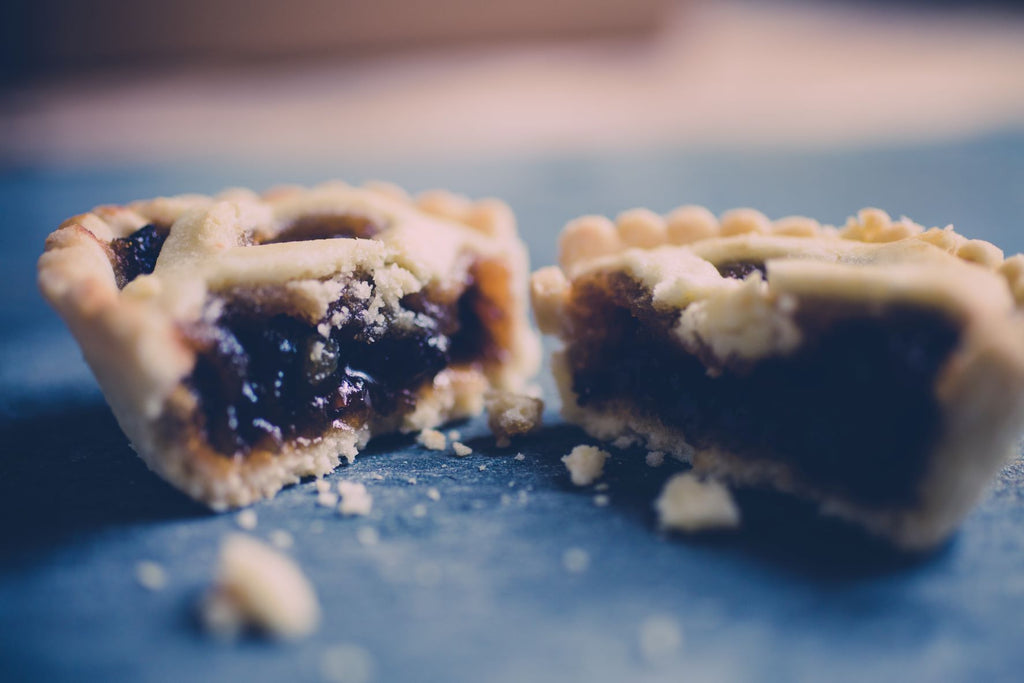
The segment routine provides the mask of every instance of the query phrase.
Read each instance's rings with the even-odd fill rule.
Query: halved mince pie
[[[508,207],[494,199],[475,202],[444,192],[427,193],[414,202],[396,187],[381,184],[358,188],[332,182],[310,189],[284,187],[259,196],[241,189],[214,196],[180,196],[98,208],[67,221],[49,237],[39,264],[39,286],[72,330],[122,427],[148,465],[183,491],[217,509],[248,504],[305,475],[320,475],[338,466],[340,456],[351,460],[371,436],[392,431],[415,431],[479,412],[488,389],[518,389],[536,368],[540,348],[525,316],[527,259]]]
[[[950,228],[926,230],[908,220],[892,221],[883,211],[866,209],[839,230],[798,216],[772,222],[749,208],[728,212],[719,220],[700,207],[683,207],[664,217],[639,209],[622,214],[615,223],[594,215],[572,221],[561,235],[560,265],[535,272],[532,281],[534,307],[541,329],[565,342],[552,361],[567,418],[599,439],[644,442],[650,449],[670,452],[693,463],[696,472],[742,485],[771,487],[816,501],[826,513],[842,516],[908,549],[927,548],[946,538],[978,498],[1012,449],[1024,416],[1024,255],[1006,259],[993,244],[961,237]]]

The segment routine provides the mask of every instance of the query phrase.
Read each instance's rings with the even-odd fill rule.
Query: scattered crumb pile
[[[442,451],[446,449],[447,445],[447,440],[444,434],[436,429],[423,429],[417,437],[417,442],[424,447],[430,450]]]
[[[539,398],[503,391],[494,391],[487,394],[486,401],[488,416],[488,426],[496,439],[497,447],[508,447],[511,443],[511,438],[534,431],[541,425],[544,402]]]
[[[703,482],[691,473],[683,473],[674,476],[668,480],[655,504],[659,519],[660,526],[665,529],[693,532],[706,530],[735,528],[739,526],[740,520],[739,510],[729,490],[718,482],[711,480]]]
[[[247,628],[253,628],[272,638],[293,639],[307,635],[315,629],[319,620],[319,604],[313,588],[299,567],[289,558],[252,537],[240,534],[230,534],[222,541],[215,583],[201,601],[199,614],[204,627],[213,634],[224,637],[234,637]]]
[[[569,455],[564,456],[562,460],[570,474],[573,484],[580,486],[588,486],[602,476],[605,462],[609,458],[609,453],[593,446],[585,445],[578,445],[572,449]]]
[[[341,501],[337,508],[339,513],[346,516],[364,516],[369,515],[372,509],[373,498],[362,483],[343,480],[338,482],[337,487],[338,491],[341,496]]]

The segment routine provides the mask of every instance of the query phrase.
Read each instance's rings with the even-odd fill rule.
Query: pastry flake
[[[703,208],[687,206],[662,217],[647,211],[626,212],[617,223],[593,215],[570,222],[560,237],[560,264],[534,273],[531,286],[536,319],[543,332],[559,337],[564,344],[551,360],[567,418],[597,438],[614,443],[634,443],[690,461],[700,477],[716,477],[735,485],[769,487],[816,501],[826,513],[842,516],[907,549],[929,548],[948,537],[1010,453],[1024,416],[1024,325],[1019,307],[1024,301],[1024,256],[1007,258],[991,243],[963,238],[950,227],[926,229],[907,219],[894,220],[878,209],[865,209],[841,227],[823,226],[804,216],[771,221],[752,209],[733,210],[717,218]]]
[[[215,197],[187,195],[102,207],[68,220],[48,238],[39,266],[39,287],[71,328],[122,427],[147,465],[179,488],[216,509],[246,505],[308,475],[319,476],[355,456],[371,436],[392,431],[415,432],[480,412],[488,389],[518,390],[537,367],[539,346],[526,317],[527,258],[508,208],[496,200],[473,201],[445,192],[428,193],[414,201],[395,187],[377,184],[359,188],[335,181],[311,188],[281,187],[260,196],[246,190],[229,190]]]

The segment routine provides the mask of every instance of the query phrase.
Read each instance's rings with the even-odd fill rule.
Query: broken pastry
[[[372,436],[392,431],[414,432],[481,411],[487,390],[518,390],[537,367],[539,348],[526,316],[527,258],[509,209],[497,200],[472,201],[444,192],[427,193],[414,200],[395,187],[381,184],[357,188],[336,181],[311,188],[281,187],[260,196],[246,190],[229,190],[216,197],[187,195],[102,207],[68,220],[48,238],[39,266],[39,284],[45,296],[69,325],[121,425],[145,462],[169,482],[216,509],[250,504],[307,475],[322,475],[337,466],[341,457],[351,460]]]
[[[564,342],[552,361],[562,398],[564,416],[597,438],[618,443],[633,441],[691,462],[696,472],[738,485],[773,488],[817,502],[825,513],[841,516],[906,549],[926,549],[948,537],[1010,454],[1024,417],[1024,255],[1007,258],[991,243],[963,238],[950,227],[926,229],[906,219],[893,221],[881,210],[865,209],[839,229],[797,216],[772,222],[756,210],[738,209],[717,218],[703,208],[689,206],[663,217],[645,210],[629,211],[613,221],[592,215],[570,222],[560,238],[560,267],[543,268],[532,277],[533,303],[540,328]]]

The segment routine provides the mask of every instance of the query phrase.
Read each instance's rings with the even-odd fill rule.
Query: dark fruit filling
[[[723,263],[716,266],[718,273],[724,277],[739,279],[744,279],[753,272],[759,272],[763,278],[766,277],[766,271],[764,263],[743,261],[734,261]]]
[[[709,376],[705,364],[681,348],[671,335],[672,318],[655,311],[640,287],[622,274],[593,280],[577,295],[572,310],[576,333],[570,353],[574,388],[582,405],[600,407],[622,398],[642,413],[682,432],[690,443],[699,448],[717,446],[739,457],[787,462],[802,481],[865,505],[913,504],[942,417],[933,392],[937,373],[958,342],[958,328],[940,312],[902,306],[868,310],[823,301],[799,300],[796,321],[806,340],[792,355],[767,358],[744,370],[726,368],[719,376]]]
[[[368,327],[358,314],[366,309],[366,301],[350,296],[334,303],[325,320],[346,306],[353,314],[324,338],[312,324],[287,315],[264,316],[251,305],[229,305],[214,326],[191,333],[200,353],[190,382],[200,402],[205,436],[213,448],[224,455],[243,454],[258,446],[272,451],[291,438],[320,436],[339,418],[351,425],[403,412],[411,408],[415,392],[450,364],[466,364],[485,359],[493,342],[487,329],[476,324],[477,308],[463,303],[474,300],[475,286],[471,286],[458,300],[442,304],[421,293],[404,297],[402,307],[416,314],[412,326],[387,325],[382,328]]]
[[[274,237],[262,243],[276,243],[341,238],[372,238],[382,230],[383,226],[366,216],[355,214],[313,214],[299,217]]]
[[[137,230],[129,236],[112,240],[110,245],[115,261],[114,271],[118,287],[122,288],[138,276],[152,273],[157,259],[168,233],[168,229],[153,224],[149,224]]]

